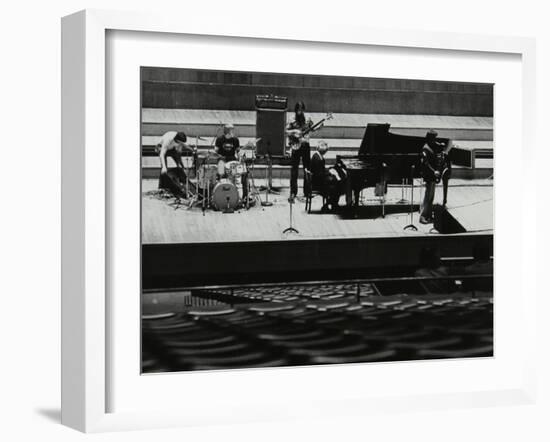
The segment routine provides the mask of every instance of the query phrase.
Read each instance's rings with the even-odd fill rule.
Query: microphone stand
[[[290,224],[287,228],[283,230],[283,234],[290,233],[294,233],[299,234],[299,231],[295,228],[293,227],[292,222],[293,218],[292,211],[292,207],[294,203],[294,198],[291,197],[288,199],[289,203],[289,220]]]
[[[266,168],[266,173],[265,194],[265,201],[261,201],[261,205],[265,207],[269,207],[273,205],[273,203],[269,201],[269,194],[271,191],[270,175],[271,169],[271,157],[272,156],[268,155],[268,165]]]
[[[403,229],[405,230],[409,230],[418,231],[418,228],[414,225],[413,221],[413,217],[414,195],[414,177],[415,165],[412,165],[411,170],[411,189],[410,210],[410,224],[406,225]]]

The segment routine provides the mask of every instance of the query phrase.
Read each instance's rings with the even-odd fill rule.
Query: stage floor
[[[256,204],[248,210],[240,210],[227,214],[209,209],[203,213],[199,207],[189,210],[184,205],[177,208],[169,204],[174,201],[159,198],[156,191],[158,179],[143,179],[142,184],[142,244],[176,244],[185,243],[263,241],[387,237],[433,236],[439,233],[430,233],[431,225],[423,225],[419,223],[418,207],[423,195],[423,189],[415,187],[413,200],[416,207],[412,221],[419,231],[403,230],[411,221],[409,213],[410,204],[396,204],[402,197],[402,187],[389,187],[386,202],[386,216],[382,219],[380,200],[374,196],[373,188],[363,192],[363,201],[356,219],[342,214],[320,213],[322,202],[320,196],[313,199],[311,215],[305,211],[305,201],[298,201],[293,206],[293,226],[298,230],[299,234],[282,234],[289,225],[288,181],[277,182],[273,185],[283,185],[278,195],[269,194],[270,208],[259,205],[259,199],[265,200],[265,192],[258,196]],[[468,234],[477,233],[483,234],[492,233],[493,225],[493,180],[457,180],[451,180],[448,195],[448,211],[466,230]],[[442,202],[442,188],[438,185],[435,202]],[[410,200],[410,189],[406,189],[404,197]],[[262,186],[262,180],[256,180],[256,186]]]

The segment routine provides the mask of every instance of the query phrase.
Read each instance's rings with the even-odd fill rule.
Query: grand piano
[[[411,179],[420,177],[421,172],[420,161],[420,154],[426,141],[425,137],[394,134],[389,131],[391,124],[368,124],[357,155],[337,155],[336,164],[347,172],[353,194],[353,206],[358,207],[360,191],[366,188],[378,186],[385,193],[387,189],[387,184],[399,184],[410,183]],[[437,141],[449,147],[451,143],[449,139],[437,137]]]

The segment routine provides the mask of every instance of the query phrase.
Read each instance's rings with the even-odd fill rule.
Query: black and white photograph
[[[166,442],[394,441],[549,441],[550,385],[548,265],[550,205],[546,193],[550,152],[547,136],[550,113],[550,27],[542,2],[417,1],[320,3],[312,0],[168,2],[21,0],[3,7],[2,117],[5,139],[2,215],[2,293],[7,302],[2,320],[3,351],[1,440],[70,442],[87,440],[149,442],[152,436]]]
[[[494,153],[493,126],[494,84],[440,81],[426,75],[426,79],[380,78],[156,67],[141,67],[141,156],[141,370],[143,374],[170,372],[493,357],[493,235]]]

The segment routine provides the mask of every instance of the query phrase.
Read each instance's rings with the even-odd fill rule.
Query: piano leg
[[[344,190],[346,202],[346,205],[350,208],[353,203],[353,191],[349,179],[344,180]]]
[[[361,190],[353,189],[349,188],[349,193],[346,194],[346,206],[349,211],[349,213],[354,215],[353,216],[356,218],[358,214],[358,210],[360,194]]]

